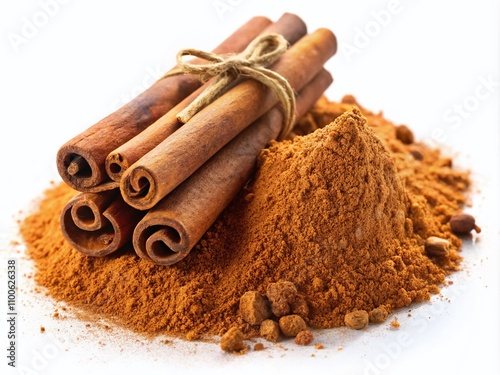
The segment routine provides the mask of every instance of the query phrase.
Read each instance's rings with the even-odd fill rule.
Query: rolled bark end
[[[57,158],[57,165],[58,171],[62,179],[71,187],[80,191],[84,191],[93,187],[108,179],[104,171],[99,166],[92,154],[92,153],[87,150],[80,150],[73,146],[64,146],[58,151]]]
[[[174,228],[169,226],[165,226],[150,236],[146,242],[146,250],[151,260],[157,264],[164,265],[170,265],[176,263],[181,260],[189,254],[190,248],[186,248],[178,245],[182,242],[180,233]]]
[[[61,215],[61,227],[63,235],[70,245],[80,252],[90,256],[101,257],[108,255],[116,251],[131,241],[134,227],[145,214],[128,206],[120,197],[119,193],[115,190],[98,193],[79,193],[65,205]]]
[[[126,203],[138,210],[146,210],[152,208],[161,198],[157,198],[157,190],[156,188],[157,184],[154,178],[146,168],[140,167],[138,168],[130,169],[123,174],[120,185],[121,194]]]
[[[75,210],[74,202],[69,202],[63,210],[61,218],[62,233],[71,246],[82,253],[90,256],[99,257],[103,257],[116,251],[120,245],[120,240],[113,222],[105,218],[98,220],[94,220],[93,225],[82,225],[82,212],[85,211],[86,215],[91,213],[94,214],[92,208],[81,203]]]
[[[142,220],[136,228],[133,237],[133,245],[136,252],[141,258],[148,260],[160,265],[171,265],[176,263],[185,258],[190,252],[193,246],[187,234],[181,224],[167,218],[159,218],[150,220]]]
[[[92,202],[76,201],[71,208],[71,216],[73,221],[76,226],[82,230],[87,231],[94,231],[99,229],[103,227],[103,218],[96,205]]]
[[[126,161],[119,152],[113,152],[108,155],[105,164],[106,171],[109,177],[114,181],[119,182],[123,174],[127,170],[128,166]]]

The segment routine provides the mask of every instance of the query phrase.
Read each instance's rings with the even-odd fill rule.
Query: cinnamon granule
[[[235,352],[243,354],[243,352],[248,348],[244,342],[244,336],[242,332],[236,327],[232,327],[221,337],[220,346],[223,351],[230,352]]]
[[[279,327],[281,331],[285,336],[290,337],[296,337],[301,331],[306,331],[307,327],[305,322],[303,318],[298,315],[293,314],[291,315],[284,316],[279,319]]]
[[[369,313],[364,310],[355,310],[357,311],[350,312],[344,315],[344,322],[347,327],[358,330],[365,328],[368,325],[369,321]]]
[[[297,291],[296,287],[292,282],[288,281],[281,281],[269,284],[266,289],[266,295],[271,304],[271,311],[276,317],[280,317],[284,316],[293,312],[293,306],[297,298]],[[300,307],[300,301],[295,305],[298,310]]]
[[[298,333],[295,338],[294,341],[295,344],[305,346],[309,345],[314,339],[314,338],[313,334],[309,331],[305,330]]]
[[[271,316],[271,313],[269,305],[269,301],[259,293],[254,291],[249,291],[244,293],[240,299],[239,308],[240,314],[243,320],[248,323],[252,325],[259,325],[263,321],[267,319]]]
[[[265,346],[261,343],[256,343],[254,346],[254,351],[261,351],[265,349]]]
[[[278,323],[273,320],[267,319],[262,322],[259,328],[259,332],[260,336],[268,341],[273,342],[277,342],[280,336],[280,331]]]
[[[386,321],[388,314],[387,310],[382,306],[381,306],[374,309],[369,312],[369,322],[372,323],[381,323],[385,321]]]
[[[37,210],[21,222],[21,231],[29,254],[36,264],[36,283],[47,288],[52,297],[142,333],[163,333],[198,339],[207,334],[223,334],[231,327],[240,326],[246,336],[259,334],[255,328],[243,322],[238,312],[240,296],[250,290],[266,295],[266,285],[281,280],[294,282],[310,309],[306,322],[308,326],[328,328],[344,325],[344,314],[357,310],[371,311],[382,305],[388,313],[411,303],[425,300],[438,291],[447,274],[459,269],[461,240],[450,232],[449,220],[466,202],[465,192],[470,183],[468,173],[454,169],[450,158],[442,157],[440,151],[415,142],[406,134],[403,143],[396,135],[396,126],[381,115],[362,108],[353,97],[346,97],[340,104],[322,98],[294,131],[308,135],[281,142],[274,142],[262,153],[255,178],[225,211],[186,259],[170,267],[159,266],[139,258],[130,248],[105,258],[91,258],[71,248],[64,240],[60,230],[59,217],[62,207],[76,193],[64,184],[56,184],[47,191]],[[447,257],[432,260],[424,253],[424,242],[430,235],[450,240],[451,246]]]

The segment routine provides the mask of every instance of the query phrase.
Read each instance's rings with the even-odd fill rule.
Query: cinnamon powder
[[[63,184],[56,184],[47,191],[37,210],[22,222],[21,230],[29,255],[36,264],[36,282],[46,288],[53,297],[142,333],[164,333],[195,339],[207,334],[222,334],[233,326],[239,326],[247,335],[256,334],[255,329],[243,322],[238,312],[239,298],[250,289],[265,294],[267,284],[281,280],[291,280],[309,304],[310,311],[306,321],[309,326],[329,328],[343,325],[345,314],[355,310],[371,311],[380,306],[389,312],[415,302],[425,300],[438,291],[447,273],[459,269],[461,241],[450,232],[449,219],[466,201],[465,193],[470,183],[468,173],[455,170],[450,159],[442,157],[439,150],[398,138],[397,125],[362,107],[349,95],[340,104],[323,98],[302,120],[295,133],[308,135],[281,142],[273,142],[261,155],[256,176],[225,211],[186,259],[170,267],[159,266],[138,258],[131,248],[106,258],[90,258],[71,248],[64,240],[59,228],[59,215],[64,205],[75,192]],[[451,250],[447,258],[429,258],[424,251],[424,241],[431,235],[450,240]]]

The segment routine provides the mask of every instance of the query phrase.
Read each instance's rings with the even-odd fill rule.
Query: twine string
[[[177,119],[182,123],[186,123],[198,112],[220,95],[229,84],[241,76],[249,77],[260,82],[274,91],[282,107],[284,114],[284,124],[279,138],[284,137],[293,127],[296,114],[294,90],[285,78],[267,67],[276,61],[288,48],[288,43],[285,38],[278,34],[271,33],[260,36],[250,43],[244,51],[238,54],[220,55],[195,49],[184,49],[178,52],[176,57],[178,68],[167,73],[163,78],[174,75],[183,74],[195,74],[203,83],[216,76],[214,81],[188,106],[177,115]],[[184,60],[186,56],[197,57],[209,62],[205,64],[194,64]]]

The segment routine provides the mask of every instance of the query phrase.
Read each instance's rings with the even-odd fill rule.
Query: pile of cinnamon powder
[[[71,248],[64,240],[59,227],[59,215],[64,205],[75,192],[62,183],[47,190],[38,208],[21,223],[21,231],[29,255],[36,264],[36,281],[56,299],[142,333],[163,333],[194,339],[213,334],[222,334],[231,327],[238,326],[248,335],[256,334],[255,329],[242,321],[238,309],[239,299],[248,290],[264,293],[268,284],[280,280],[292,281],[311,307],[306,321],[309,326],[328,328],[344,325],[344,315],[354,310],[371,310],[380,306],[390,312],[415,302],[429,299],[432,293],[436,293],[448,273],[459,269],[461,241],[450,231],[449,220],[466,202],[466,191],[470,184],[468,173],[454,169],[451,159],[441,156],[440,151],[415,142],[411,131],[361,107],[352,96],[346,96],[340,104],[323,98],[302,120],[294,133],[305,134],[286,141],[274,142],[260,155],[256,176],[224,212],[186,259],[170,267],[159,266],[139,258],[131,248],[105,258],[91,258]],[[431,235],[451,241],[451,251],[447,257],[429,258],[424,251],[424,242]]]

